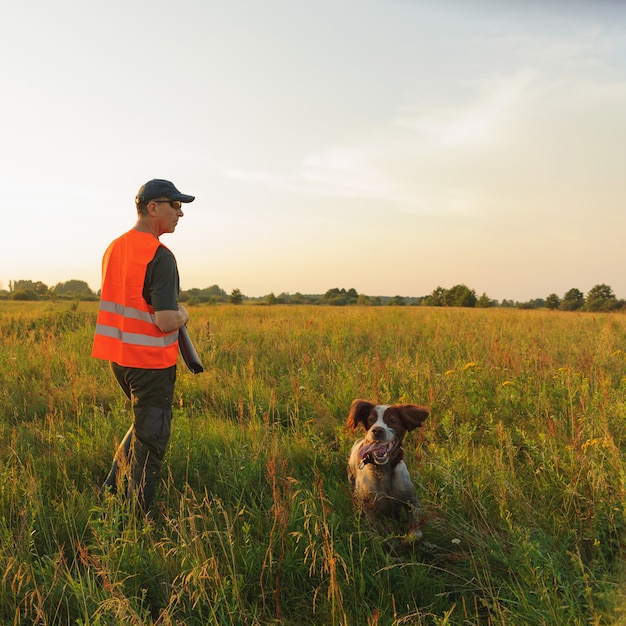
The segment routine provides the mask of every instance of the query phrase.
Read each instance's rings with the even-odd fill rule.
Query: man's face
[[[180,201],[176,201],[165,199],[153,200],[155,204],[155,215],[158,227],[159,234],[168,233],[173,233],[177,225],[178,221],[184,214],[182,210],[182,205]]]

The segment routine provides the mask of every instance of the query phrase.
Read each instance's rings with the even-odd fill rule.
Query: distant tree
[[[12,300],[23,301],[35,301],[40,299],[39,294],[33,289],[13,289],[8,298]]]
[[[537,309],[545,307],[545,301],[540,298],[538,299],[533,299],[526,302],[517,304],[517,308],[522,309]]]
[[[389,305],[392,306],[406,306],[406,299],[398,295],[396,295],[389,301]]]
[[[475,307],[477,300],[475,291],[462,284],[459,284],[446,291],[444,295],[444,306],[465,307]]]
[[[291,303],[294,304],[301,304],[305,302],[305,299],[302,293],[298,292],[294,293],[291,298]]]
[[[10,291],[19,291],[23,292],[32,291],[39,296],[47,295],[49,291],[49,287],[41,281],[34,282],[30,280],[15,280],[9,282],[10,287]]]
[[[344,306],[347,302],[346,292],[345,289],[332,288],[322,295],[319,301],[320,304],[328,304],[336,306]]]
[[[334,288],[327,291],[319,300],[319,304],[328,304],[336,306],[342,306],[350,304],[356,304],[358,298],[358,294],[355,289],[351,288],[347,292],[345,288]]]
[[[224,302],[228,301],[228,297],[225,291],[217,285],[213,285],[213,286],[200,289],[196,288],[191,289],[186,293],[191,296],[194,301],[203,302]]]
[[[94,296],[93,292],[85,281],[73,279],[65,282],[57,283],[52,290],[55,295],[69,296],[73,297]]]
[[[489,308],[495,306],[496,303],[488,297],[486,293],[483,293],[478,299],[476,303],[476,307],[481,308]]]
[[[226,292],[216,284],[215,284],[203,290],[210,296],[226,296]]]
[[[231,304],[235,304],[237,305],[242,304],[243,298],[243,296],[241,292],[238,288],[234,288],[229,297],[229,300]]]
[[[277,301],[277,299],[274,293],[272,292],[266,296],[266,301],[268,305],[275,305]]]
[[[363,294],[359,294],[356,304],[359,305],[364,306],[371,305],[371,300],[367,295]]]
[[[584,295],[579,289],[573,288],[566,292],[559,306],[559,310],[568,311],[573,311],[578,310],[582,308],[584,304]]]
[[[595,286],[588,292],[583,309],[587,311],[612,311],[617,309],[620,305],[610,286],[604,284],[600,284]]]
[[[439,286],[426,298],[426,302],[428,306],[444,306],[444,298],[447,291],[443,288]]]
[[[326,300],[325,304],[329,304],[335,306],[344,306],[349,304],[349,301],[346,295],[338,295],[330,299]]]
[[[194,301],[195,302],[224,302],[228,301],[228,297],[225,291],[217,285],[213,285],[209,287],[201,289],[197,288],[193,288],[180,293],[180,300],[184,302],[186,298]]]
[[[545,303],[546,307],[551,310],[555,310],[559,308],[561,301],[557,294],[552,293],[546,298]]]
[[[515,307],[515,303],[513,300],[507,299],[503,299],[501,302],[500,306],[504,308],[513,308]]]

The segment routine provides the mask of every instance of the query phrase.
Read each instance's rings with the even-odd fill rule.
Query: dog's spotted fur
[[[430,413],[426,408],[412,404],[379,405],[363,400],[355,400],[352,404],[346,423],[349,428],[356,429],[360,426],[365,430],[365,437],[356,441],[351,450],[347,468],[349,481],[354,502],[373,526],[382,530],[387,519],[397,517],[402,510],[407,512],[409,538],[420,539],[422,535],[417,516],[417,498],[414,486],[403,458],[402,441],[406,433],[422,425]]]

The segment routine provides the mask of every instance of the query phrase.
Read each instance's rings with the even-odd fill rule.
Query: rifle
[[[203,366],[187,330],[187,325],[180,327],[178,337],[179,349],[185,363],[190,371],[195,374],[203,372],[204,370]]]

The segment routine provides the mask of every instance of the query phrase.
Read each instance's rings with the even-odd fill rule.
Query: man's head
[[[148,226],[151,232],[158,237],[163,233],[174,232],[179,219],[183,216],[182,203],[191,203],[196,197],[181,193],[170,181],[159,179],[153,179],[142,185],[136,196],[136,206],[139,220]]]
[[[196,197],[184,194],[179,191],[172,182],[162,179],[152,179],[140,187],[135,199],[137,210],[139,215],[147,215],[148,211],[148,203],[152,201],[160,201],[164,202],[171,201],[183,203],[191,203]]]

